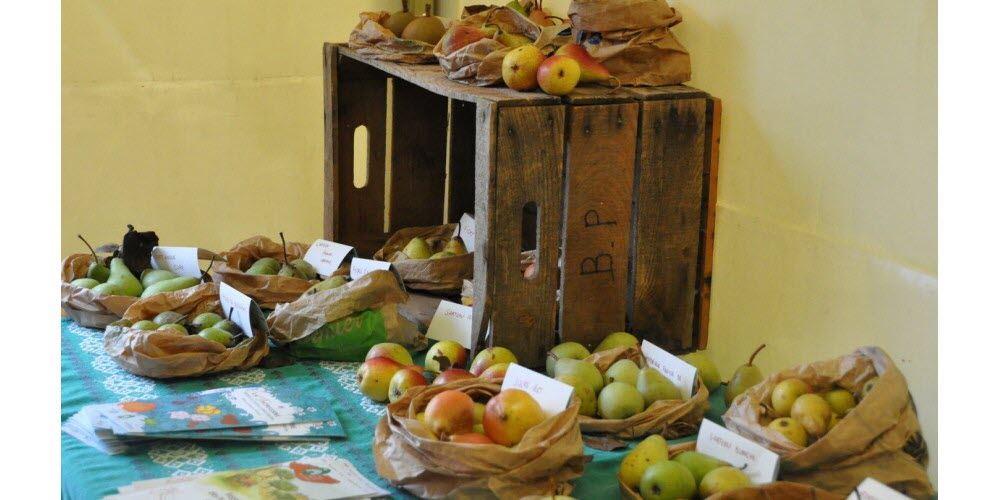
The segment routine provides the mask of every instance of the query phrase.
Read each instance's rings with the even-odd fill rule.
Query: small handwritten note
[[[352,280],[356,280],[375,270],[390,270],[392,265],[390,262],[386,262],[359,258],[355,257],[351,262],[350,276]]]
[[[198,255],[198,249],[195,247],[169,247],[157,246],[152,250],[151,259],[151,264],[154,269],[168,270],[179,276],[200,278],[202,274],[199,264]]]
[[[313,266],[321,277],[326,278],[336,271],[348,256],[356,253],[354,248],[349,246],[325,240],[318,239],[309,248],[303,258],[307,262]]]
[[[702,422],[697,439],[696,451],[729,463],[744,472],[754,484],[762,484],[772,482],[777,478],[780,460],[777,454],[705,418]]]
[[[442,300],[429,324],[426,337],[440,341],[449,340],[457,342],[467,349],[471,349],[473,344],[472,333],[472,327],[473,307]]]
[[[569,385],[523,367],[513,362],[508,368],[501,387],[502,390],[511,389],[520,389],[530,394],[541,407],[548,417],[563,411],[571,403],[574,390],[573,386]]]
[[[848,495],[847,500],[908,500],[911,498],[896,491],[884,484],[870,477],[865,479],[862,483],[855,488],[855,491]]]
[[[650,342],[643,340],[641,350],[649,366],[655,369],[669,379],[677,386],[685,400],[691,398],[697,374],[696,368]]]
[[[459,227],[457,227],[452,237],[457,236],[461,237],[465,246],[470,253],[474,250],[475,242],[476,224],[474,218],[469,214],[466,213],[461,217]]]
[[[251,298],[225,283],[220,283],[220,301],[223,311],[223,317],[230,317],[230,311],[232,308],[232,314],[230,319],[238,325],[249,338],[253,336],[251,309],[257,307],[253,302]]]

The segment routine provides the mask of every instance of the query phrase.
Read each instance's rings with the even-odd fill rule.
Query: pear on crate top
[[[645,472],[652,464],[669,460],[668,442],[660,434],[652,434],[639,443],[621,462],[619,469],[619,476],[622,482],[633,490],[639,489],[641,478]]]
[[[94,280],[100,283],[106,283],[110,275],[110,269],[103,264],[90,244],[78,233],[78,238],[85,244],[90,251],[94,260],[89,266],[86,277]]]
[[[743,393],[749,388],[763,381],[764,377],[759,367],[752,365],[756,356],[766,345],[762,344],[752,353],[747,363],[737,368],[727,385],[725,396],[725,401],[728,407],[737,396]]]
[[[546,60],[546,56],[542,50],[536,46],[528,44],[514,48],[504,56],[501,66],[501,75],[504,82],[509,88],[520,91],[529,91],[538,88],[538,71],[542,63]]]
[[[439,19],[431,14],[431,4],[426,4],[423,15],[416,17],[406,25],[401,34],[401,38],[421,41],[435,46],[445,33],[445,27]]]
[[[580,76],[579,81],[582,83],[604,83],[611,84],[618,88],[621,84],[617,78],[610,74],[610,72],[594,59],[584,47],[575,43],[571,43],[562,46],[555,51],[555,55],[563,55],[572,58],[579,64],[580,70]]]
[[[402,10],[392,13],[382,24],[385,28],[391,30],[396,37],[400,37],[405,28],[415,17],[409,9],[409,4],[408,0],[402,0]]]
[[[536,76],[539,85],[544,92],[551,95],[562,96],[568,94],[576,88],[580,78],[580,66],[575,60],[567,56],[559,55],[553,55],[545,60],[538,68]]]

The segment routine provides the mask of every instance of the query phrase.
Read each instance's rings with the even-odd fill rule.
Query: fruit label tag
[[[471,349],[473,344],[472,335],[472,326],[473,308],[445,300],[441,300],[437,309],[429,324],[426,336],[432,339],[441,341],[450,340],[457,342],[467,349]]]
[[[687,400],[691,398],[697,374],[696,368],[644,339],[641,345],[641,351],[645,358],[647,365],[655,369],[675,384],[680,391],[683,399]]]
[[[391,272],[395,275],[401,286],[405,287],[402,279],[395,267],[389,262],[378,261],[356,257],[351,260],[350,276],[352,280],[357,280],[375,270],[386,270]]]
[[[459,236],[462,238],[464,244],[470,253],[474,250],[475,244],[475,234],[476,230],[475,219],[470,214],[466,213],[461,217],[459,226],[453,233],[452,237]]]
[[[170,247],[158,246],[153,248],[151,255],[151,264],[154,269],[166,270],[182,277],[194,277],[201,278],[202,272],[199,266],[198,252],[198,248],[194,247]]]
[[[356,255],[355,249],[349,246],[321,239],[317,239],[309,248],[303,258],[307,262],[313,266],[322,278],[326,278],[332,275],[341,265],[348,256]]]
[[[778,477],[780,458],[776,453],[741,436],[705,418],[701,423],[696,445],[696,451],[731,464],[734,468],[741,469],[754,484],[762,484],[772,482]]]
[[[854,489],[852,493],[847,496],[847,500],[910,500],[910,497],[896,491],[884,484],[870,477],[868,477]]]
[[[253,327],[267,334],[268,330],[264,316],[258,305],[248,296],[225,283],[220,283],[220,303],[223,310],[222,317],[229,317],[231,308],[232,312],[231,320],[237,324],[249,338],[254,336]]]
[[[512,362],[508,367],[500,390],[513,389],[520,389],[530,394],[541,407],[547,416],[552,416],[565,410],[571,402],[574,391],[574,387],[521,366]]]

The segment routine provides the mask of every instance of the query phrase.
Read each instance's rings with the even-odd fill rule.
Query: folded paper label
[[[457,342],[467,349],[471,349],[473,344],[472,335],[472,326],[473,308],[442,299],[430,323],[426,336],[432,339],[441,341],[450,340]]]
[[[151,257],[151,264],[154,269],[167,270],[179,276],[200,278],[203,275],[199,265],[198,254],[198,248],[194,247],[169,247],[157,246],[152,250]]]
[[[220,283],[220,303],[223,310],[223,316],[229,318],[232,310],[231,320],[237,324],[248,337],[254,337],[254,328],[267,333],[267,326],[263,313],[255,302],[248,296],[225,283]]]
[[[349,246],[321,239],[317,239],[309,248],[303,258],[307,262],[313,266],[321,277],[328,277],[339,268],[345,259],[350,255],[356,254],[355,249]]]
[[[392,265],[390,262],[386,262],[360,258],[355,257],[351,262],[350,274],[351,280],[356,280],[375,270],[391,270]]]
[[[475,219],[470,214],[466,213],[461,217],[459,226],[455,230],[452,237],[459,236],[461,237],[465,246],[471,252],[475,245],[475,238],[476,228]]]
[[[692,395],[697,373],[696,368],[650,342],[643,340],[641,350],[648,366],[652,367],[662,374],[677,386],[684,400],[690,399]]]
[[[856,487],[854,491],[848,495],[847,500],[908,500],[911,498],[896,491],[884,484],[874,479],[869,477]]]
[[[511,363],[508,367],[501,388],[502,390],[513,389],[520,389],[530,394],[541,407],[547,416],[552,416],[561,412],[570,404],[574,391],[574,387],[523,367],[515,363]]]
[[[705,418],[702,422],[697,439],[696,450],[701,453],[729,463],[734,467],[743,471],[754,484],[762,484],[772,482],[778,477],[780,459],[777,454]]]

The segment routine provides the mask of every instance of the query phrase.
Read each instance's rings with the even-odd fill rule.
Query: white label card
[[[391,270],[392,263],[366,259],[356,257],[351,261],[350,276],[352,280],[356,280],[375,270]]]
[[[574,387],[523,367],[513,362],[508,368],[500,390],[513,389],[520,389],[530,394],[541,407],[548,417],[562,412],[571,402],[574,391]]]
[[[229,318],[236,323],[249,338],[253,336],[253,326],[257,326],[258,329],[266,331],[266,325],[263,320],[263,315],[259,308],[251,298],[225,283],[220,283],[220,303],[223,310],[222,317]],[[230,311],[232,308],[232,314],[230,318]]]
[[[475,219],[469,214],[466,213],[461,217],[459,226],[454,232],[452,237],[457,236],[461,236],[464,244],[469,252],[471,253],[475,246],[475,238],[476,228]]]
[[[772,482],[776,479],[779,471],[780,457],[775,453],[705,418],[701,423],[696,445],[696,451],[729,463],[744,472],[754,484],[762,484]]]
[[[194,277],[201,278],[202,272],[199,266],[198,253],[198,248],[194,247],[169,247],[157,246],[152,250],[151,257],[151,264],[154,269],[168,270],[179,276],[186,277]]]
[[[870,477],[867,478],[859,485],[855,489],[852,493],[848,495],[847,500],[910,500],[910,497],[896,491],[884,484]]]
[[[691,398],[693,389],[697,374],[696,368],[650,342],[643,340],[641,347],[641,351],[645,358],[648,366],[652,367],[669,379],[677,386],[685,400]]]
[[[321,277],[326,278],[336,271],[348,256],[356,253],[353,247],[321,239],[317,239],[309,248],[303,258],[307,262],[313,266]]]
[[[439,341],[450,340],[457,342],[467,349],[471,349],[473,344],[472,335],[472,326],[473,308],[442,299],[429,325],[426,336]]]

